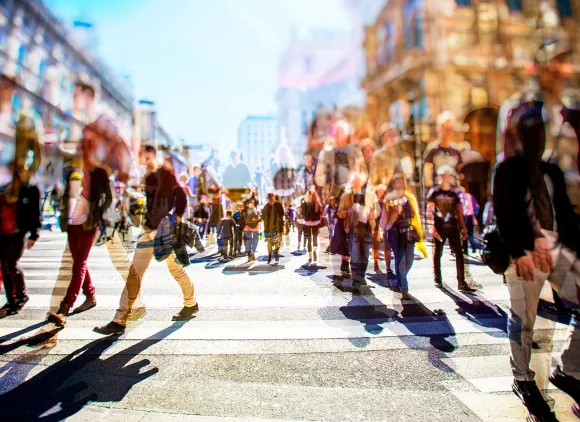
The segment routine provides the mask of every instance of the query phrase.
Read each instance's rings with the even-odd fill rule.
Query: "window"
[[[507,0],[507,5],[510,11],[516,11],[520,12],[523,11],[523,0]]]
[[[471,6],[471,0],[456,0],[457,7],[458,6]]]
[[[26,57],[26,49],[22,44],[19,48],[18,53],[17,66],[16,71],[16,75],[20,75],[21,71],[22,72]]]
[[[571,3],[571,0],[557,0],[557,8],[559,13],[561,17],[570,17],[573,15],[573,11]]]

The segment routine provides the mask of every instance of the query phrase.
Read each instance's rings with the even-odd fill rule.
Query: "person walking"
[[[282,204],[278,200],[277,196],[273,193],[269,193],[267,196],[267,202],[262,210],[262,214],[264,233],[264,238],[267,244],[268,256],[268,264],[270,264],[272,260],[272,252],[274,255],[275,263],[278,264],[279,260],[279,251],[281,244],[282,236],[285,227],[284,220],[284,209]]]
[[[465,277],[464,264],[464,257],[462,249],[462,241],[466,240],[467,234],[464,222],[462,206],[459,192],[452,184],[454,180],[454,169],[450,166],[443,165],[438,170],[438,174],[442,179],[442,183],[432,188],[427,197],[427,209],[429,219],[433,220],[432,231],[434,246],[433,266],[435,283],[436,287],[442,288],[441,259],[445,242],[449,240],[450,249],[455,253],[458,285],[459,291],[470,292],[476,291],[467,285]]]
[[[222,253],[222,257],[226,260],[233,259],[234,247],[234,233],[235,223],[232,217],[232,212],[228,209],[225,216],[218,225],[217,229],[218,237],[222,240],[223,244]]]
[[[382,184],[372,187],[375,195],[374,200],[379,210],[380,214],[376,222],[375,228],[372,234],[372,254],[374,262],[374,266],[373,267],[374,271],[379,271],[380,244],[384,241],[382,234],[384,230],[380,224],[380,220],[383,216],[385,208],[385,196],[388,188]],[[390,270],[390,249],[387,262],[387,248],[385,246],[385,260],[387,263],[387,271]]]
[[[255,200],[251,199],[246,201],[246,205],[242,213],[242,219],[244,223],[243,233],[245,244],[245,250],[248,257],[248,263],[252,262],[256,260],[255,253],[258,245],[260,225],[261,218],[257,210]]]
[[[312,262],[317,263],[318,236],[319,232],[321,211],[321,204],[314,185],[312,185],[304,196],[301,206],[301,213],[304,219],[304,224],[303,228],[304,232],[304,239],[307,249],[309,258],[308,261],[309,266]]]
[[[414,255],[415,243],[423,241],[423,233],[419,218],[416,218],[419,214],[417,199],[411,192],[406,189],[406,180],[403,174],[397,173],[393,176],[391,183],[392,192],[386,198],[385,210],[382,214],[380,225],[382,230],[378,233],[388,232],[391,237],[390,244],[393,245],[395,260],[396,277],[393,291],[397,293],[401,293],[403,299],[412,299],[409,293],[408,274],[412,267],[414,260]]]
[[[134,306],[141,290],[141,284],[154,253],[154,242],[158,227],[162,220],[173,212],[178,226],[180,225],[187,203],[185,193],[176,180],[170,161],[166,160],[161,168],[156,161],[156,150],[153,146],[147,145],[142,147],[140,158],[142,165],[146,166],[147,170],[144,180],[144,188],[147,199],[147,208],[145,220],[126,282],[127,294],[126,298],[121,298],[119,307],[113,320],[104,326],[98,326],[94,328],[95,332],[106,335],[121,335],[125,330],[128,322],[141,318],[146,312],[144,307],[136,308]],[[198,304],[195,298],[193,284],[186,271],[177,259],[174,250],[165,261],[172,276],[179,284],[183,294],[183,308],[173,317],[173,321],[183,321],[191,319],[199,310]],[[179,226],[176,231],[179,232]]]
[[[40,192],[36,186],[23,183],[19,183],[20,187],[16,201],[11,201],[6,193],[11,189],[11,184],[7,186],[0,195],[0,259],[2,279],[7,302],[0,310],[0,318],[18,313],[29,300],[26,288],[25,277],[23,272],[19,265],[19,261],[25,248],[29,249],[33,247],[39,237],[38,231],[41,227],[40,214]],[[19,177],[17,172],[14,177]]]
[[[336,199],[334,196],[330,196],[327,204],[324,210],[323,215],[326,220],[326,223],[328,230],[329,235],[328,246],[325,252],[328,253],[330,252],[330,244],[334,235],[335,228],[338,222],[338,214],[337,216],[338,208]]]

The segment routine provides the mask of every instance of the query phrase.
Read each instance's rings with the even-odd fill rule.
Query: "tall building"
[[[278,119],[274,116],[247,116],[241,124],[238,130],[238,148],[242,155],[243,160],[252,172],[261,169],[269,168],[273,151],[279,140],[280,134]]]
[[[132,134],[133,118],[133,98],[124,85],[101,61],[74,39],[64,26],[40,0],[2,0],[0,4],[0,76],[0,142],[9,145],[14,142],[14,123],[21,113],[34,117],[45,141],[41,144],[42,162],[38,175],[39,179],[58,179],[62,173],[63,156],[75,154],[84,126],[100,112],[105,112],[117,120],[120,132],[129,140]],[[95,92],[87,91],[86,86],[91,86]]]
[[[415,132],[419,132],[417,156],[426,142],[433,139],[436,116],[444,110],[450,110],[463,120],[470,111],[483,107],[499,107],[513,94],[526,88],[533,79],[531,72],[534,54],[539,48],[532,38],[543,0],[508,0],[486,1],[456,0],[390,0],[385,5],[373,25],[367,27],[365,39],[367,74],[362,85],[367,93],[367,117],[376,127],[385,121],[395,122],[403,131],[408,127],[411,114],[415,122]],[[565,96],[579,98],[579,43],[580,31],[577,24],[580,2],[576,0],[550,0],[545,3],[551,6],[560,19],[562,27],[570,33],[574,48],[575,77],[566,83]],[[469,139],[473,148],[478,151],[491,163],[495,162],[496,150],[494,118],[484,126],[475,128],[477,133]]]

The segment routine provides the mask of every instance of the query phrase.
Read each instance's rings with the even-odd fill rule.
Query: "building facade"
[[[273,152],[280,139],[280,130],[278,120],[275,116],[247,116],[241,124],[238,130],[238,148],[242,154],[242,158],[252,173],[261,169],[269,168]]]
[[[99,60],[74,40],[71,34],[40,0],[1,0],[0,6],[0,73],[2,80],[0,87],[0,136],[5,150],[9,150],[14,138],[14,124],[21,113],[31,116],[36,120],[42,136],[41,149],[43,154],[41,167],[38,173],[39,182],[53,178],[58,179],[62,173],[63,155],[74,155],[84,126],[101,113],[106,113],[117,120],[120,132],[127,139],[131,139],[133,126],[133,97],[122,82]],[[94,93],[86,89],[87,85],[91,87]]]
[[[367,93],[366,115],[375,129],[384,121],[395,122],[402,131],[409,131],[410,116],[413,117],[417,142],[416,157],[420,157],[426,143],[435,137],[435,119],[440,112],[451,109],[461,121],[473,110],[485,107],[497,109],[512,95],[528,86],[532,78],[533,52],[538,50],[531,38],[536,26],[542,0],[391,0],[386,2],[375,23],[367,27],[365,39],[367,74],[362,84]],[[578,60],[580,33],[576,24],[580,10],[580,0],[548,0],[548,4],[559,14],[561,24],[571,35],[576,76],[567,83],[566,96],[575,97],[578,93]],[[468,140],[474,149],[480,152],[488,162],[493,163],[496,157],[495,122],[490,120],[485,126],[475,128]]]

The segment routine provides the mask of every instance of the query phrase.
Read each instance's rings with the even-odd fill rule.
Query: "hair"
[[[451,120],[455,122],[457,120],[455,114],[449,110],[445,110],[437,116],[436,121],[436,128],[439,129],[443,126],[446,122]]]
[[[389,190],[393,190],[394,182],[398,180],[402,180],[403,182],[403,189],[407,191],[407,182],[405,176],[401,173],[394,173],[389,184]],[[385,186],[380,184],[377,188],[377,191],[381,186]]]
[[[231,210],[227,210],[226,212],[226,216],[229,217],[233,216],[232,215],[232,211]]]
[[[146,144],[142,146],[143,150],[143,152],[148,153],[156,153],[156,150],[154,146],[149,144]]]

